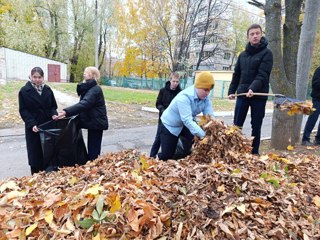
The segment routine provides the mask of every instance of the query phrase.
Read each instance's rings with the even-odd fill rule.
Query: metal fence
[[[157,91],[164,87],[168,79],[156,78],[149,79],[147,78],[120,77],[109,78],[107,77],[101,77],[101,81],[103,85],[129,88],[138,89],[142,89],[153,90]],[[217,98],[226,98],[227,96],[230,81],[216,80],[214,88],[211,93],[212,97]],[[195,80],[191,77],[183,79],[180,79],[180,87],[183,89],[192,85]]]

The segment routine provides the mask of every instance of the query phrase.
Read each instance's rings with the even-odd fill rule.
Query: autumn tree
[[[196,29],[191,33],[197,36],[197,41],[200,41],[199,52],[196,64],[195,70],[199,69],[201,63],[214,56],[221,54],[222,49],[227,43],[225,34],[221,33],[220,30],[225,31],[226,27],[222,20],[222,16],[226,11],[229,6],[229,1],[222,2],[214,0],[208,0],[203,2],[196,23]],[[191,47],[196,48],[196,45]],[[205,55],[205,52],[210,53]],[[211,46],[208,45],[212,42]]]
[[[5,45],[5,32],[3,24],[3,19],[7,13],[11,10],[12,6],[7,0],[0,0],[0,45]]]
[[[67,1],[63,0],[50,0],[48,1],[40,0],[33,3],[34,8],[39,20],[40,25],[43,30],[47,33],[47,41],[44,46],[45,48],[45,57],[51,58],[63,61],[67,60],[66,52],[68,44],[67,45],[69,37],[68,38],[67,13]]]
[[[252,16],[252,14],[248,15],[250,14],[245,10],[241,8],[240,4],[238,5],[234,4],[230,6],[231,10],[231,14],[230,18],[232,26],[230,30],[226,27],[227,34],[229,37],[226,36],[225,40],[227,40],[232,47],[231,47],[233,52],[231,61],[228,69],[232,69],[232,66],[234,66],[236,60],[238,55],[243,51],[245,50],[245,47],[247,43],[247,36],[246,32],[248,27],[249,26],[253,23],[258,22],[259,16]]]
[[[118,42],[123,46],[124,56],[123,63],[118,64],[119,74],[123,76],[135,75],[141,77],[156,77],[164,75],[164,69],[167,69],[167,64],[164,60],[163,35],[153,16],[154,8],[153,0],[145,0],[136,1],[130,0],[125,3],[127,4],[117,7],[117,13],[118,19],[117,26]],[[132,67],[134,62],[135,67]]]
[[[297,62],[298,62],[296,82],[297,87],[296,90],[296,95],[298,99],[305,100],[307,93],[308,82],[312,59],[312,55],[314,42],[316,34],[317,25],[316,24],[320,7],[320,1],[307,0],[306,2],[305,11],[302,29],[300,36],[299,46],[298,51],[298,57]]]
[[[81,76],[82,67],[78,65],[79,61],[79,56],[87,36],[91,35],[90,40],[94,42],[93,35],[93,25],[94,20],[93,5],[88,3],[88,1],[82,0],[71,0],[71,10],[70,8],[72,22],[71,27],[72,31],[71,31],[73,39],[72,40],[73,45],[70,57],[70,62],[71,66],[70,73],[70,82],[75,82],[77,78]],[[94,52],[94,48],[93,46],[92,55]],[[89,38],[86,39],[89,40]]]
[[[300,35],[302,22],[300,21],[301,12],[303,5],[303,0],[285,1],[285,16],[283,26],[282,23],[282,10],[283,4],[281,0],[266,0],[265,4],[258,1],[250,1],[248,2],[264,10],[266,18],[266,35],[270,42],[269,46],[274,55],[274,64],[270,82],[274,93],[280,93],[292,98],[296,98],[297,83],[296,82],[297,64],[301,64],[297,60]],[[272,123],[271,146],[277,149],[284,149],[290,144],[294,144],[299,141],[301,125],[301,117],[297,116],[290,116],[276,108],[274,110]],[[305,88],[305,86],[297,86],[300,88]],[[284,32],[280,32],[282,28]]]
[[[38,17],[34,10],[32,2],[28,1],[20,0],[7,0],[3,6],[4,10],[1,16],[2,41],[5,46],[8,47],[27,52],[32,54],[36,54],[41,56],[45,56],[45,42],[47,41],[48,37],[47,33],[43,29],[40,24]]]

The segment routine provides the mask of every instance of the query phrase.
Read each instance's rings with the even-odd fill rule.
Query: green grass
[[[158,93],[158,91],[135,89],[124,88],[116,87],[102,86],[102,87],[106,101],[117,102],[127,104],[136,104],[149,107],[155,107],[155,104]],[[10,102],[17,103],[18,96],[18,92],[22,86],[27,82],[23,81],[10,81],[5,85],[0,85],[0,100],[8,99]],[[235,101],[231,101],[227,99],[222,99],[218,98],[216,99],[212,99],[212,103],[215,111],[234,111]],[[76,96],[76,83],[46,83],[57,90]],[[268,104],[267,108],[272,107],[272,102]]]
[[[128,104],[136,104],[150,107],[154,107],[158,93],[158,91],[134,89],[115,87],[103,86],[102,87],[106,101],[118,102]],[[231,101],[227,99],[222,99],[212,99],[213,106],[215,111],[233,111],[234,109],[235,101]],[[76,95],[76,83],[49,83],[49,85],[58,90],[66,93]]]
[[[4,85],[0,85],[0,99],[1,103],[4,99],[10,100],[8,101],[13,102],[17,101],[18,97],[18,93],[21,87],[25,85],[26,82],[24,81],[9,81],[8,83]]]

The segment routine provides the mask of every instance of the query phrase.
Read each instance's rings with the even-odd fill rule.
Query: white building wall
[[[0,48],[0,84],[5,84],[6,82],[6,70],[5,57],[5,53],[4,48]]]
[[[49,59],[30,54],[11,49],[6,48],[2,47],[0,50],[0,75],[0,81],[2,77],[5,80],[27,80],[30,74],[32,68],[37,67],[41,67],[44,72],[44,78],[47,82],[48,78],[48,64],[53,64],[60,65],[60,77],[62,82],[65,82],[67,79],[67,64]]]

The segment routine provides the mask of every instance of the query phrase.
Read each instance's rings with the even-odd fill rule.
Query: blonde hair
[[[90,67],[86,67],[85,70],[86,72],[86,70],[90,71],[94,79],[97,80],[100,78],[100,71],[98,70],[99,69],[93,66],[88,66]]]
[[[179,73],[175,72],[172,72],[170,76],[170,80],[171,79],[175,78],[180,79],[180,77]]]

